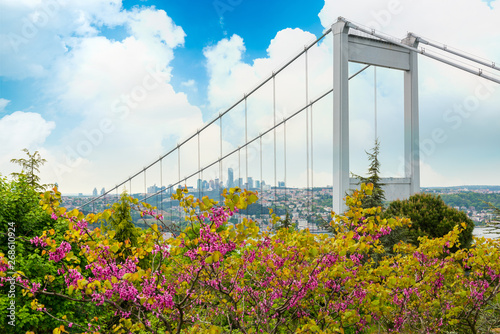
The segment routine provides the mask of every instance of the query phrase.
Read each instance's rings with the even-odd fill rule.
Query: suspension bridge
[[[387,200],[406,198],[420,191],[420,161],[418,71],[418,57],[425,57],[500,85],[500,67],[496,64],[412,33],[401,40],[359,25],[340,17],[323,35],[306,46],[239,99],[191,135],[153,162],[99,196],[94,197],[79,208],[84,211],[95,211],[117,200],[124,189],[133,196],[157,206],[159,211],[172,220],[181,218],[182,213],[170,196],[179,187],[188,187],[193,195],[200,198],[206,195],[219,199],[223,188],[236,187],[258,190],[261,206],[252,212],[243,213],[265,221],[268,206],[280,215],[290,211],[301,227],[315,228],[310,224],[314,216],[328,217],[331,210],[341,213],[344,209],[343,198],[350,189],[356,188],[356,179],[350,177],[349,108],[349,84],[370,67],[374,68],[374,89],[377,89],[376,68],[389,68],[403,73],[403,101],[402,105],[404,141],[404,177],[383,178]],[[375,90],[374,109],[375,138],[377,136],[377,94]],[[318,64],[318,59],[324,59],[328,59],[327,67]],[[355,71],[349,72],[352,64],[358,64]],[[331,179],[325,183],[325,174]]]

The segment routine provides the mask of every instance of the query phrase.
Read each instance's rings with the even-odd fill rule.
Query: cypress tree
[[[378,158],[380,148],[380,144],[377,138],[371,152],[366,152],[369,162],[370,162],[368,170],[368,177],[363,177],[359,175],[353,174],[354,177],[358,179],[362,183],[368,184],[371,183],[374,185],[372,195],[367,195],[362,201],[362,207],[365,208],[379,207],[377,206],[383,207],[385,199],[385,193],[382,188],[383,184],[379,175],[380,171],[380,162]]]

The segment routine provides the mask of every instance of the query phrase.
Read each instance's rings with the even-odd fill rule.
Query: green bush
[[[453,227],[462,223],[468,224],[466,228],[461,234],[459,239],[460,243],[460,248],[465,248],[470,246],[472,242],[472,232],[474,228],[474,223],[465,213],[450,207],[444,203],[440,196],[436,196],[429,194],[416,194],[405,200],[398,200],[391,202],[385,212],[385,217],[390,217],[397,216],[410,218],[412,223],[411,227],[398,231],[397,235],[406,242],[418,245],[418,237],[425,236],[432,238],[442,237],[453,229]]]
[[[48,275],[55,278],[48,287],[61,287],[64,283],[64,278],[56,272],[60,265],[49,261],[41,255],[41,250],[36,247],[29,240],[36,236],[40,236],[44,230],[53,230],[57,236],[56,241],[60,242],[64,240],[64,235],[68,228],[67,222],[60,219],[55,220],[40,207],[40,194],[30,183],[28,179],[23,173],[11,180],[0,176],[0,253],[7,254],[8,250],[8,232],[13,232],[15,236],[15,265],[14,270],[19,271],[32,278],[33,282],[42,282]],[[34,331],[38,334],[53,333],[53,329],[61,325],[59,321],[31,308],[32,298],[23,292],[21,287],[17,286],[15,292],[15,328],[7,323],[11,320],[7,317],[7,305],[12,301],[8,294],[10,284],[3,284],[0,288],[0,333],[24,334],[28,331]],[[64,314],[83,323],[96,316],[111,316],[112,314],[106,314],[104,306],[98,306],[68,300],[58,296],[40,295],[37,299],[55,316],[61,318]],[[68,329],[71,334],[76,330]]]

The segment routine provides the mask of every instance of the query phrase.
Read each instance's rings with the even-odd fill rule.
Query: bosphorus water
[[[484,237],[489,238],[496,239],[500,238],[500,231],[497,230],[496,232],[491,230],[491,228],[482,226],[477,226],[479,227],[475,227],[473,231],[473,235],[476,237]]]

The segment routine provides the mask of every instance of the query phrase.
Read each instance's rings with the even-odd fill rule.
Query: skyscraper
[[[97,188],[94,188],[93,192],[92,193],[93,196],[96,197],[98,196],[98,192]]]
[[[248,185],[248,189],[252,189],[254,188],[253,179],[252,177],[248,177],[247,179]]]
[[[228,176],[227,187],[230,188],[234,187],[234,173],[232,168],[228,168]]]
[[[106,192],[104,186],[101,190],[100,195],[104,195],[105,193]]]

